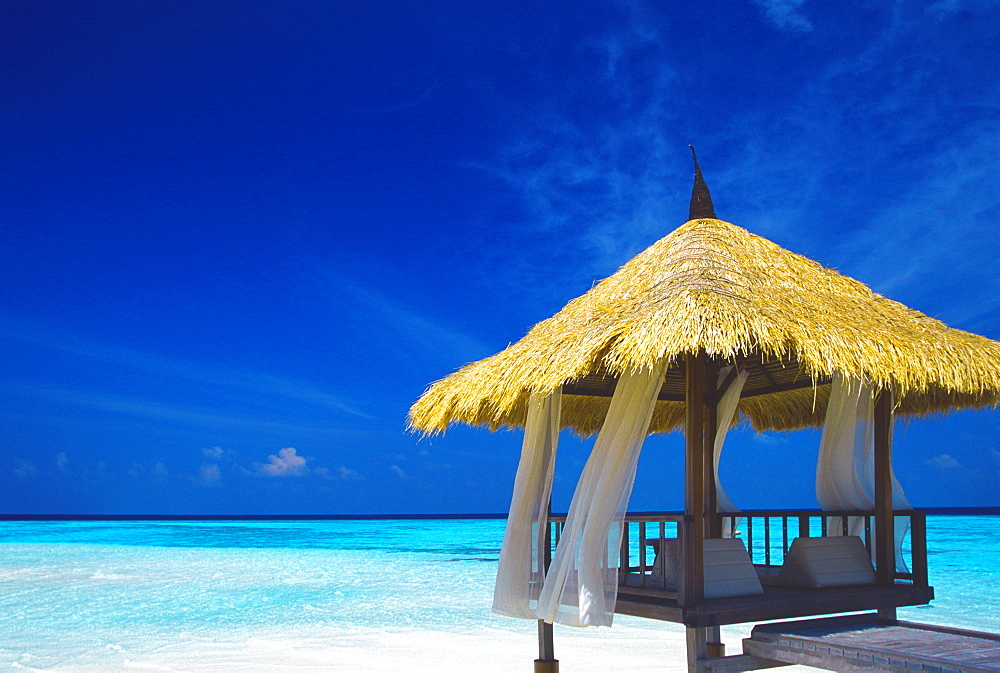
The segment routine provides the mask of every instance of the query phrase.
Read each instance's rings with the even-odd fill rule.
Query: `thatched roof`
[[[694,218],[651,246],[583,296],[572,301],[552,317],[535,325],[522,339],[496,355],[471,364],[430,386],[410,410],[410,427],[426,432],[442,431],[453,421],[496,428],[523,425],[528,394],[563,389],[563,424],[587,435],[600,428],[617,375],[629,369],[646,368],[663,357],[671,361],[650,431],[667,431],[683,424],[684,354],[705,351],[717,364],[738,363],[750,372],[738,410],[757,429],[790,429],[822,424],[832,374],[865,378],[879,388],[893,389],[899,414],[910,415],[1000,403],[1000,342],[955,329],[877,294],[862,284],[725,221]]]

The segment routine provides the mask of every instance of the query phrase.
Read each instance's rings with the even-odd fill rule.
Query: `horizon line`
[[[0,521],[296,521],[349,520],[482,520],[507,519],[508,513],[405,513],[383,514],[28,514],[0,514]],[[931,515],[1000,515],[1000,505],[988,506],[926,507],[916,509]],[[668,512],[630,512],[630,514],[659,514]],[[752,515],[756,510],[741,510]],[[553,516],[565,516],[565,514],[553,513]]]

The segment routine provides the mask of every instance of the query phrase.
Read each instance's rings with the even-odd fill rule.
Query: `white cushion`
[[[844,586],[873,585],[877,579],[869,554],[859,536],[839,536],[834,537],[799,537],[794,540],[786,556],[778,580],[780,585],[809,588],[820,588]]]
[[[704,539],[704,595],[706,599],[756,595],[763,594],[763,590],[749,555],[742,541],[736,538]],[[661,543],[660,551],[654,563],[654,576],[662,563],[665,589],[676,590],[677,583],[678,553],[679,545],[677,540],[666,540]]]

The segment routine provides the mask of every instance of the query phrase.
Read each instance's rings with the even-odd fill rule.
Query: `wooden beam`
[[[816,380],[808,379],[797,379],[793,381],[746,390],[740,395],[742,399],[780,392],[784,392],[817,386],[827,385],[831,383],[833,379],[827,378],[821,378]]]
[[[884,586],[893,585],[895,569],[894,546],[893,494],[891,472],[893,405],[893,396],[891,390],[883,390],[876,394],[874,405],[874,461],[875,483],[875,532],[876,572],[878,584]]]
[[[784,392],[829,384],[832,380],[826,376],[814,380],[808,377],[794,379],[790,381],[778,382],[770,375],[761,364],[753,364],[764,373],[769,385],[752,388],[744,388],[740,398],[747,398],[776,393]],[[573,395],[593,397],[612,397],[617,383],[617,378],[609,376],[604,378],[590,377],[577,381],[564,383],[561,390],[564,395]],[[657,395],[658,401],[686,402],[686,394],[677,390],[677,385],[665,382]],[[723,386],[718,389],[724,391],[727,386]]]
[[[757,365],[759,370],[763,376],[768,382],[771,387],[775,387],[778,385],[772,376],[771,376],[763,362]]]
[[[685,476],[685,516],[680,544],[684,563],[683,582],[679,583],[679,603],[683,606],[693,606],[702,602],[704,595],[704,572],[703,553],[705,526],[705,428],[706,356],[703,350],[696,354],[686,354],[686,381]]]
[[[934,597],[934,589],[906,584],[897,584],[891,587],[870,586],[799,590],[766,588],[763,596],[755,596],[705,600],[702,604],[688,608],[679,607],[677,600],[664,593],[662,599],[648,593],[639,596],[632,588],[621,587],[615,609],[616,613],[700,627],[758,622],[830,614],[889,609],[928,604]]]
[[[715,461],[715,444],[718,422],[718,406],[720,397],[725,388],[718,387],[718,369],[713,363],[709,362],[706,368],[706,388],[707,386],[704,438],[705,468],[704,467],[705,492],[706,536],[712,538],[722,537],[722,520],[718,513],[718,498],[714,467]],[[731,375],[737,370],[733,368]]]

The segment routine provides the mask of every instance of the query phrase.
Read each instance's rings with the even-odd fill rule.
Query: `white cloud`
[[[69,461],[66,452],[58,452],[55,458],[55,462],[58,470],[62,473],[66,473],[68,468]]]
[[[128,469],[127,473],[134,478],[139,478],[148,475],[152,475],[157,481],[163,481],[169,477],[169,473],[163,462],[157,461],[152,468],[148,468],[144,465],[136,462]]]
[[[344,466],[337,467],[336,473],[341,479],[348,480],[356,480],[361,478],[358,472],[352,469],[348,468]]]
[[[405,471],[399,466],[394,464],[388,469],[401,479],[407,479],[408,477]]]
[[[202,482],[207,484],[211,484],[219,482],[221,475],[219,466],[216,464],[203,464],[199,469],[199,477]]]
[[[789,440],[788,435],[770,431],[763,431],[765,432],[755,433],[751,436],[752,441],[769,446],[783,445],[788,444]]]
[[[32,477],[38,474],[38,468],[31,461],[23,460],[16,460],[13,472],[14,475],[19,478],[27,478]]]
[[[800,13],[801,6],[805,4],[805,0],[754,0],[755,4],[762,8],[768,20],[778,28],[783,30],[805,32],[812,31],[814,27],[810,20]]]
[[[333,470],[324,467],[318,468],[314,468],[312,471],[319,476],[326,479],[349,481],[361,480],[362,478],[358,472],[345,466],[341,466]]]
[[[295,448],[289,447],[280,450],[277,455],[272,455],[268,456],[269,463],[265,464],[258,464],[258,472],[270,476],[299,476],[305,473],[306,469],[306,459],[298,455]]]
[[[949,454],[939,454],[930,459],[924,461],[924,464],[942,469],[951,469],[960,468],[961,464],[956,458]]]
[[[218,446],[202,449],[202,453],[205,457],[216,460],[221,459],[224,453],[223,449]]]

